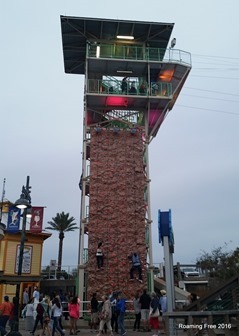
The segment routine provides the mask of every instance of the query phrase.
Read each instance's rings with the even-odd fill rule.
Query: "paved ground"
[[[79,323],[78,333],[76,334],[79,336],[96,336],[98,332],[92,331],[88,328],[85,326],[81,327]],[[133,331],[132,328],[128,327],[129,328],[126,327],[127,336],[151,336],[153,335],[153,331],[149,332],[145,332],[141,331],[140,332],[136,331]],[[22,335],[23,336],[31,336],[30,332],[29,331],[25,331],[25,324],[23,319],[20,319],[19,322],[19,331]],[[64,324],[63,324],[66,336],[70,335],[69,334],[69,330],[68,326],[64,320]],[[38,328],[35,333],[35,336],[37,336],[41,334],[41,330],[42,329]],[[7,327],[7,331],[9,331],[9,327]],[[110,334],[102,334],[106,336]],[[118,336],[115,332],[114,335],[116,335]],[[161,334],[164,335],[166,334]]]
[[[141,331],[140,332],[134,331],[133,332],[132,327],[126,327],[126,336],[151,336],[154,334],[153,331],[149,332],[145,332]],[[97,334],[96,332],[92,332],[90,329],[85,326],[81,327],[83,328],[80,327],[77,336],[96,336]],[[22,336],[31,336],[30,332],[29,331],[25,331],[25,327],[24,320],[20,318],[19,325],[19,331]],[[177,330],[174,335],[179,336],[187,336],[188,334],[189,333],[182,331],[184,330]],[[69,330],[68,326],[65,321],[64,324],[65,332],[66,336],[70,335],[69,334]],[[37,329],[35,333],[35,336],[41,335],[41,329]],[[173,336],[171,335],[166,335],[161,329],[158,334],[164,336]],[[103,336],[105,335],[106,336],[110,334],[103,334]],[[205,335],[205,332],[203,335],[207,336],[207,332]],[[8,327],[6,331],[9,331]],[[118,336],[116,333],[113,334]]]

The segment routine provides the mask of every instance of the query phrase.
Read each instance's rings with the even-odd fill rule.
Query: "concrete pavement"
[[[80,326],[81,323],[78,323],[78,327],[79,325],[77,336],[96,336],[98,332],[92,332],[89,327],[84,326],[86,325]],[[126,336],[151,336],[155,333],[153,331],[149,332],[139,331],[141,332],[135,331],[133,331],[131,326],[126,327]],[[25,330],[25,324],[23,319],[19,319],[19,331],[22,336],[31,336],[30,332]],[[69,335],[69,327],[67,323],[69,321],[64,321],[63,326],[64,326],[65,334],[67,336]],[[181,336],[187,336],[187,333],[182,330],[177,330],[176,334],[174,335]],[[41,336],[41,332],[40,323],[39,326],[35,333],[35,336]],[[171,335],[166,335],[160,328],[159,333],[159,335],[166,336],[173,336]],[[8,326],[6,331],[10,331]],[[102,334],[106,336],[110,334]],[[119,335],[115,333],[114,333],[114,335]]]

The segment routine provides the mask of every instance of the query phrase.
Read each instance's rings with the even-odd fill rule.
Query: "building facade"
[[[25,288],[28,288],[30,297],[33,292],[34,288],[39,282],[41,278],[41,269],[43,242],[52,235],[48,233],[32,233],[27,229],[25,233],[25,241],[23,255],[22,275],[18,275],[18,262],[21,238],[21,230],[14,234],[5,232],[3,237],[0,241],[0,300],[3,301],[4,295],[8,295],[11,301],[16,293],[16,285],[20,283],[20,301],[21,303],[22,294]],[[6,225],[9,206],[13,204],[4,201],[2,221]]]

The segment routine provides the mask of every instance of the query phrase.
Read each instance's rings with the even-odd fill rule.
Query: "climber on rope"
[[[138,278],[137,280],[142,283],[142,270],[139,255],[135,252],[128,256],[128,258],[132,264],[130,271],[130,281],[133,281],[134,279],[134,271],[138,271]]]
[[[103,257],[104,259],[102,248],[103,243],[101,241],[99,244],[98,242],[98,247],[96,253],[97,264],[98,270],[103,269]]]

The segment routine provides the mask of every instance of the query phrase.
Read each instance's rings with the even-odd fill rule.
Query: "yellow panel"
[[[5,241],[1,241],[0,244],[0,271],[4,270],[3,269],[4,259],[4,252],[6,243]]]
[[[40,244],[32,244],[33,246],[32,264],[31,274],[34,275],[40,275],[41,271],[41,263],[42,245]]]
[[[7,243],[7,247],[5,261],[5,267],[4,272],[5,274],[9,274],[13,275],[16,273],[14,272],[16,257],[16,247],[17,243],[15,242],[8,241]]]
[[[17,245],[20,245],[20,242],[12,241],[8,241],[7,249],[6,253],[5,274],[8,275],[15,275],[16,259],[17,249]],[[41,256],[42,248],[41,244],[39,244],[27,242],[25,245],[27,248],[27,246],[32,247],[31,263],[30,268],[30,273],[25,274],[27,275],[40,275],[41,267]]]

